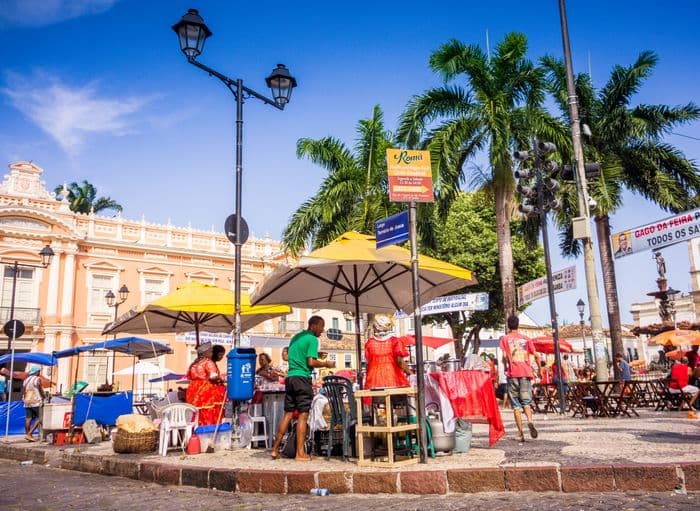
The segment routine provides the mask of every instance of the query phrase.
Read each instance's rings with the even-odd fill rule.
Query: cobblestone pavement
[[[0,508],[7,511],[28,510],[113,510],[166,511],[210,509],[233,510],[319,510],[360,508],[402,511],[435,510],[487,509],[491,511],[529,509],[540,511],[559,510],[589,511],[614,509],[618,511],[639,510],[696,510],[700,508],[700,493],[678,494],[672,492],[662,493],[631,492],[623,493],[572,494],[523,492],[515,493],[482,493],[474,495],[454,494],[445,496],[337,495],[318,497],[307,495],[273,495],[239,494],[185,487],[167,487],[126,479],[48,468],[38,465],[21,466],[17,461],[3,460],[0,472]]]

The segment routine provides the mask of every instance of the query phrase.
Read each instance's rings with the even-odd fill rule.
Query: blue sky
[[[295,159],[295,143],[300,138],[333,135],[352,145],[357,120],[369,116],[375,103],[382,105],[388,129],[395,129],[397,118],[411,96],[441,82],[426,66],[431,52],[450,39],[485,45],[487,30],[492,47],[509,31],[522,31],[529,37],[531,59],[546,53],[562,56],[557,1],[485,2],[445,1],[432,5],[422,2],[301,2],[294,5],[268,3],[242,8],[239,3],[225,1],[135,0],[0,0],[0,45],[4,55],[0,70],[0,164],[29,159],[44,168],[47,186],[85,179],[125,206],[124,217],[155,222],[222,230],[225,217],[234,209],[234,99],[222,84],[187,63],[170,28],[191,7],[197,7],[213,33],[199,60],[265,94],[264,79],[278,63],[285,63],[300,83],[284,113],[251,99],[245,103],[243,213],[254,235],[278,238],[291,213],[316,190],[325,173],[307,162]],[[642,49],[656,50],[660,58],[656,71],[637,95],[638,102],[679,105],[698,99],[700,40],[697,35],[700,4],[692,0],[619,2],[570,0],[568,7],[571,42],[576,72],[591,71],[595,85],[602,86],[614,64],[630,65]],[[631,321],[630,303],[643,300],[654,285],[655,267],[650,251],[625,258],[616,264],[624,321]],[[669,215],[629,194],[621,211],[612,217],[613,230],[623,230]],[[560,321],[579,321],[574,302],[586,298],[582,263],[559,258],[553,245],[554,270],[577,264],[579,289],[556,295]],[[686,244],[664,250],[671,286],[686,292],[690,287]],[[667,138],[696,160],[700,158],[700,141],[676,135]],[[528,311],[539,322],[549,322],[547,299],[538,300]],[[698,122],[675,130],[682,135],[700,138]]]

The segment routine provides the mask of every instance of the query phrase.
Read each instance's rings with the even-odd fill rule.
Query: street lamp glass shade
[[[282,64],[278,64],[276,68],[272,71],[271,75],[266,78],[266,82],[268,86],[272,91],[272,95],[275,101],[280,107],[284,107],[289,101],[293,88],[297,86],[297,83],[295,78],[291,76],[287,68]]]
[[[108,290],[106,294],[105,295],[105,299],[108,306],[108,307],[112,307],[114,306],[116,297],[112,290]]]
[[[181,49],[188,59],[193,59],[200,55],[203,49],[205,40],[213,34],[206,25],[196,9],[189,9],[179,22],[171,27],[178,35]]]
[[[577,303],[576,304],[577,309],[580,315],[583,315],[585,308],[585,304],[582,299],[579,299]]]
[[[54,256],[54,252],[48,244],[39,252],[41,258],[41,262],[42,266],[46,267],[50,265],[53,257]]]
[[[129,290],[126,285],[122,285],[119,290],[118,292],[120,301],[123,302],[126,300],[129,294]]]

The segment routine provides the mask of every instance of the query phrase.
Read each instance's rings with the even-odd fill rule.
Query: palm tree
[[[67,189],[62,185],[56,186],[54,191],[58,200],[62,200],[65,194],[66,199],[70,204],[70,208],[72,212],[88,214],[92,212],[96,213],[103,210],[112,209],[121,212],[123,209],[121,205],[109,197],[101,197],[97,198],[97,191],[95,187],[85,179],[80,185],[76,182],[72,182]]]
[[[317,140],[306,138],[299,139],[297,143],[297,158],[306,158],[327,170],[327,174],[316,193],[296,210],[284,230],[282,238],[283,246],[295,256],[309,246],[313,249],[323,247],[345,231],[354,230],[366,234],[374,233],[374,222],[399,211],[399,205],[389,202],[387,189],[386,149],[392,146],[392,136],[384,127],[382,109],[375,105],[371,118],[360,120],[357,127],[357,142],[352,150],[336,138],[328,136]]]
[[[526,58],[527,40],[523,34],[510,33],[498,45],[492,57],[476,45],[465,45],[455,39],[445,44],[430,56],[430,67],[447,82],[460,78],[466,81],[467,88],[446,84],[413,97],[401,117],[397,137],[400,142],[408,147],[421,147],[430,150],[436,191],[436,204],[440,218],[444,219],[465,178],[464,164],[482,150],[487,150],[490,168],[489,185],[494,196],[499,257],[499,269],[503,294],[503,314],[505,318],[516,311],[510,222],[514,214],[515,190],[511,156],[514,149],[527,148],[530,144],[529,137],[537,136],[561,146],[568,144],[564,127],[545,112],[540,106],[544,99],[544,72]]]
[[[700,118],[700,109],[692,103],[683,106],[645,105],[630,106],[632,98],[652,72],[658,58],[652,51],[645,51],[640,54],[635,63],[628,67],[615,66],[606,85],[597,92],[587,75],[579,75],[576,80],[581,121],[590,127],[591,135],[585,141],[586,160],[601,162],[601,175],[591,183],[590,192],[597,202],[594,214],[601,262],[612,342],[613,355],[624,354],[621,333],[621,325],[613,255],[611,244],[609,214],[622,207],[622,192],[626,188],[655,203],[666,211],[679,212],[692,208],[700,190],[700,174],[696,165],[685,157],[679,149],[663,141],[663,136],[679,125]],[[541,64],[548,70],[549,86],[565,118],[569,118],[564,63],[551,57],[544,57]],[[577,255],[580,249],[572,236],[569,222],[573,212],[567,207],[560,220],[570,227],[563,235],[561,246],[565,255]],[[575,196],[563,202],[576,208]],[[568,191],[575,193],[572,185]]]

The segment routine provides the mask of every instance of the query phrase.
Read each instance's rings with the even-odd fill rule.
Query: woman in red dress
[[[200,344],[197,349],[198,357],[188,369],[187,376],[190,382],[186,394],[186,402],[199,409],[199,425],[207,425],[216,424],[219,419],[225,399],[225,391],[224,382],[213,358],[213,345],[209,342]]]
[[[410,356],[402,340],[392,335],[393,324],[390,317],[382,315],[377,315],[373,323],[374,336],[367,340],[365,347],[365,357],[367,361],[367,372],[365,385],[366,389],[410,386],[410,384],[406,375],[407,369],[404,358]]]

